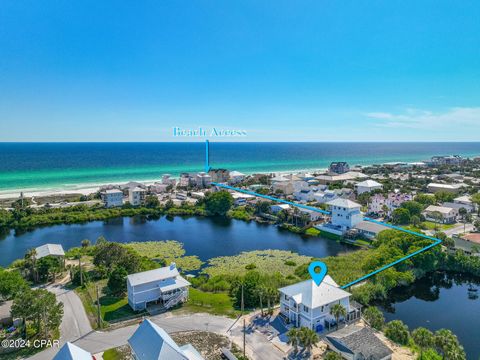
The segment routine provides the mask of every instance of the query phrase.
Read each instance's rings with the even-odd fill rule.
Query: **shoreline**
[[[13,200],[18,199],[22,191],[25,197],[42,197],[51,196],[74,195],[88,195],[97,192],[101,186],[112,185],[118,186],[127,184],[129,182],[137,182],[149,186],[161,180],[161,178],[144,180],[137,180],[133,178],[130,180],[126,181],[94,183],[83,183],[71,185],[42,188],[41,187],[35,188],[18,188],[14,189],[0,190],[0,200]],[[259,171],[246,172],[247,175],[256,174],[276,174],[276,175],[307,172],[322,172],[328,170],[325,168],[309,168],[307,169],[298,169],[275,171],[265,171],[257,172]],[[178,176],[172,176],[173,178],[178,179]]]

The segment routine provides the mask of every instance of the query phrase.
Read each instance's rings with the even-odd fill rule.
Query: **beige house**
[[[455,223],[456,219],[459,214],[457,209],[448,207],[441,206],[429,205],[422,213],[427,220],[437,222],[440,220],[442,223],[447,224]],[[440,214],[438,219],[436,218],[435,214]]]

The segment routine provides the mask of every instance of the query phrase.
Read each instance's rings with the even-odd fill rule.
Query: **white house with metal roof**
[[[40,259],[47,256],[64,257],[65,255],[64,249],[63,249],[62,245],[58,244],[45,244],[41,246],[40,246],[35,249],[36,253],[35,257],[36,259]]]
[[[148,305],[158,304],[166,310],[188,299],[188,288],[191,284],[180,275],[174,262],[169,266],[133,274],[127,276],[127,283],[128,301],[133,310],[138,311],[146,309]]]
[[[341,236],[354,227],[363,220],[363,215],[360,210],[361,209],[361,205],[348,199],[338,198],[327,203],[331,213],[331,218],[330,222],[316,226],[317,229],[337,235]]]
[[[319,286],[311,279],[301,282],[279,289],[280,295],[280,314],[290,323],[297,327],[307,327],[316,331],[321,332],[329,328],[335,323],[335,319],[330,313],[331,307],[336,304],[340,304],[347,310],[347,318],[342,320],[350,321],[360,318],[360,310],[349,303],[351,294],[339,287],[331,277],[327,274]]]
[[[133,358],[136,360],[204,360],[200,353],[190,344],[179,347],[174,341],[162,328],[147,319],[143,321],[135,332],[128,341],[128,343],[131,349]]]
[[[373,180],[369,179],[358,183],[355,185],[356,191],[357,189],[357,194],[360,194],[373,191],[382,189],[383,185]]]
[[[94,359],[92,354],[73,344],[67,341],[62,347],[57,354],[53,358],[53,360],[90,360]]]

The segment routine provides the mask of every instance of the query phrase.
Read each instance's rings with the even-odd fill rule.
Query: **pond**
[[[395,289],[389,296],[389,301],[381,304],[386,320],[390,321],[396,319],[402,320],[408,326],[410,330],[422,326],[434,331],[443,328],[447,328],[453,331],[458,337],[466,352],[469,359],[479,359],[480,353],[480,332],[479,328],[480,320],[480,279],[468,275],[447,273],[433,273],[417,281],[410,286]]]
[[[83,239],[89,239],[93,244],[99,236],[104,236],[107,240],[125,243],[132,242],[167,240],[176,240],[184,244],[186,255],[197,255],[203,262],[213,257],[235,255],[243,251],[271,249],[288,250],[304,255],[315,257],[324,257],[356,249],[351,246],[339,243],[333,240],[321,238],[303,237],[272,225],[221,218],[209,217],[205,218],[193,217],[184,218],[180,217],[169,218],[163,217],[157,220],[146,220],[140,217],[113,218],[107,221],[97,221],[84,224],[62,225],[40,228],[30,232],[18,233],[11,231],[0,240],[0,266],[6,266],[16,259],[22,258],[27,250],[48,243],[61,243],[65,250],[80,246]]]

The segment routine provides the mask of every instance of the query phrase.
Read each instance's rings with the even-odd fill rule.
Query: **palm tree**
[[[440,212],[436,211],[433,211],[430,215],[430,216],[434,221],[434,230],[437,231],[438,231],[438,224],[443,220],[443,216]]]
[[[300,344],[300,331],[298,328],[292,327],[294,328],[289,329],[287,333],[288,341],[287,343],[292,346],[294,347],[294,353],[297,353],[298,351],[298,347]]]
[[[264,293],[267,299],[268,314],[271,314],[272,312],[272,308],[275,303],[277,299],[278,293],[276,289],[271,287],[267,287],[265,290],[265,293]]]
[[[450,330],[446,329],[441,329],[435,332],[435,334],[434,341],[435,345],[441,353],[442,355],[442,359],[445,359],[445,357],[449,349],[459,342],[458,341],[456,337]]]
[[[256,294],[259,298],[259,302],[261,313],[262,318],[264,316],[263,309],[263,298],[265,294],[265,288],[264,290],[263,286],[259,286],[256,290]]]
[[[448,360],[464,360],[466,359],[466,355],[464,350],[462,346],[458,345],[457,345],[450,347],[445,355]]]
[[[339,303],[337,303],[330,308],[330,315],[334,316],[336,320],[336,327],[338,331],[339,321],[340,317],[345,317],[347,316],[347,312],[345,307]]]
[[[427,349],[433,345],[434,341],[434,337],[432,332],[427,329],[423,327],[419,327],[412,332],[412,337],[415,343],[420,349],[420,359],[422,359],[424,350]]]
[[[462,221],[464,224],[464,234],[466,230],[466,222],[467,224],[466,217],[467,213],[468,213],[466,209],[462,207],[458,210],[460,216],[461,216]]]
[[[25,255],[26,264],[30,269],[30,273],[33,281],[37,283],[36,263],[36,259],[37,253],[35,248],[31,248],[33,249],[28,250]]]
[[[319,337],[315,331],[311,329],[306,327],[302,327],[300,330],[300,340],[303,347],[307,352],[308,353],[310,353],[314,346],[316,346],[317,342],[319,341]]]

